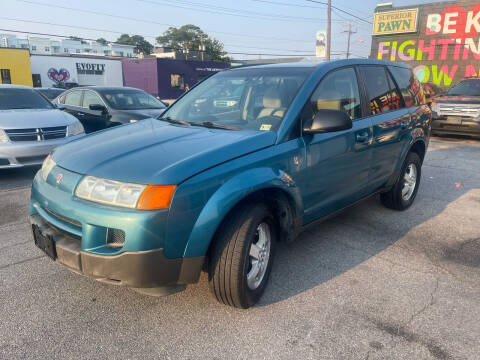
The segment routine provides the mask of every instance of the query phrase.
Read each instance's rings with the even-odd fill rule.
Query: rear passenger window
[[[404,107],[400,93],[392,77],[388,71],[387,72],[387,76],[390,88],[391,93],[392,107],[393,110],[397,110]]]
[[[361,117],[361,109],[358,85],[356,74],[353,68],[344,68],[326,75],[322,80],[310,99],[310,106],[312,113],[311,115],[313,118],[320,109],[335,110],[339,110],[348,114],[352,120],[357,119]]]
[[[407,68],[398,67],[394,66],[389,66],[389,69],[391,72],[400,89],[400,91],[403,97],[406,107],[411,107],[419,105],[424,103],[424,96],[420,85],[418,80],[414,76],[411,70]]]
[[[387,74],[386,69],[382,66],[362,66],[361,69],[364,77],[367,94],[372,115],[384,113],[400,108],[399,95],[396,89],[392,89],[387,78]],[[398,98],[396,102],[394,102],[394,97]],[[391,81],[392,85],[393,87],[393,82]]]
[[[64,104],[67,105],[76,106],[80,106],[81,95],[81,91],[72,91],[68,93],[67,93],[65,97],[65,101]]]

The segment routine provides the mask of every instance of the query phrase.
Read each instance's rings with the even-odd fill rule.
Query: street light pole
[[[328,0],[327,13],[327,37],[326,56],[326,60],[328,61],[330,60],[331,44],[331,0]]]

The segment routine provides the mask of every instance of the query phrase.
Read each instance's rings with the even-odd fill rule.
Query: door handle
[[[359,143],[366,143],[369,139],[370,136],[369,136],[368,132],[361,132],[356,134],[356,142]]]
[[[80,112],[78,112],[77,115],[81,116],[85,116],[85,114]]]

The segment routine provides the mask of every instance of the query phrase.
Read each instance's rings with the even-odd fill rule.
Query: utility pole
[[[350,23],[348,25],[348,30],[343,31],[343,32],[348,34],[347,47],[346,58],[348,59],[350,55],[350,49],[351,39],[351,35],[357,33],[357,31],[352,31],[353,25],[354,24]]]
[[[327,13],[327,37],[326,56],[326,61],[330,61],[331,43],[331,0],[328,0]]]
[[[201,57],[201,60],[203,63],[204,59],[204,54],[206,49],[203,41],[203,37],[201,34],[200,38],[200,42],[199,49]]]

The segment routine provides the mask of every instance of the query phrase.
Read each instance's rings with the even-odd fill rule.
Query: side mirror
[[[61,110],[65,110],[65,105],[60,103],[55,103],[54,105],[57,109]]]
[[[348,115],[345,112],[337,110],[326,110],[323,109],[319,110],[310,124],[304,124],[303,129],[303,134],[311,134],[332,132],[351,129],[353,125],[352,121]]]
[[[89,109],[93,111],[99,111],[103,113],[101,114],[106,114],[108,112],[106,107],[104,105],[98,104],[91,104],[90,106],[89,104]]]

